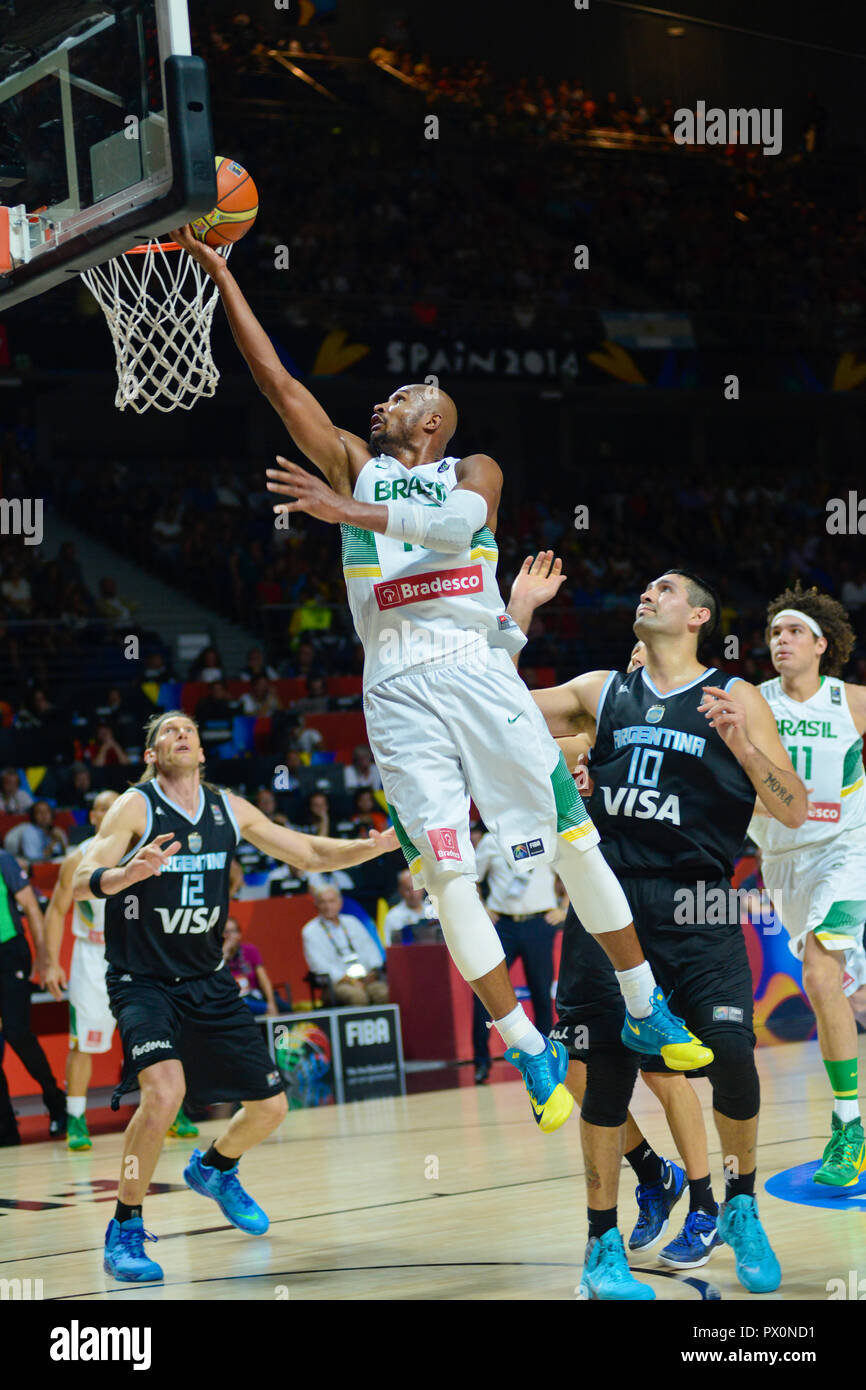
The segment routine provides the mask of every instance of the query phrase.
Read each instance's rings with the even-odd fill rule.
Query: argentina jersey
[[[230,865],[240,833],[224,792],[205,783],[201,786],[197,814],[191,818],[152,779],[134,786],[147,802],[147,820],[141,840],[120,860],[123,865],[159,833],[170,832],[181,846],[160,872],[105,900],[105,945],[107,962],[113,969],[133,975],[175,980],[205,975],[223,966],[222,939],[229,901]]]
[[[722,739],[698,709],[705,684],[728,688],[737,678],[711,667],[691,683],[663,694],[657,690],[643,667],[627,675],[612,671],[601,693],[596,717],[597,735],[589,766],[594,785],[589,812],[601,836],[604,857],[616,873],[674,877],[729,878],[743,842],[756,798],[752,783]]]

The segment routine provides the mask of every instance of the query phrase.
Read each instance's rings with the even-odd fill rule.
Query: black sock
[[[118,1200],[116,1204],[115,1215],[114,1219],[120,1223],[124,1222],[128,1220],[142,1217],[142,1204],[130,1206],[123,1203]]]
[[[701,1210],[712,1216],[716,1216],[718,1212],[718,1207],[713,1197],[710,1175],[708,1175],[699,1179],[689,1179],[690,1211]]]
[[[725,1201],[728,1202],[740,1195],[754,1196],[754,1190],[756,1173],[754,1169],[750,1174],[746,1174],[730,1178],[726,1176],[725,1189]]]
[[[589,1238],[600,1237],[608,1230],[617,1226],[617,1207],[607,1210],[601,1211],[588,1209]]]
[[[229,1158],[223,1155],[216,1150],[215,1145],[212,1144],[201,1160],[202,1164],[217,1169],[218,1171],[225,1172],[235,1167],[239,1160],[238,1158]]]
[[[655,1152],[646,1140],[642,1139],[638,1145],[624,1155],[637,1177],[639,1184],[649,1187],[661,1182],[664,1170],[662,1160]]]

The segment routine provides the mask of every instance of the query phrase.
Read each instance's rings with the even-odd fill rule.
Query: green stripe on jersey
[[[842,775],[842,787],[845,788],[854,783],[864,772],[862,757],[862,739],[858,738],[845,753]]]
[[[408,836],[393,805],[386,802],[389,813],[399,842],[409,867],[420,857],[420,852]]]
[[[551,773],[550,778],[554,794],[557,816],[557,833],[584,824],[590,819],[583,802],[578,792],[572,775],[569,771],[563,754],[561,751],[558,762]]]
[[[851,928],[855,928],[861,925],[866,917],[866,900],[837,900],[832,903],[822,923],[814,931],[838,931],[844,933]]]
[[[470,545],[470,549],[482,548],[499,551],[498,550],[494,535],[486,524],[476,532],[472,537]]]
[[[375,533],[343,523],[341,527],[342,539],[342,564],[344,569],[366,566],[379,566],[379,561]]]

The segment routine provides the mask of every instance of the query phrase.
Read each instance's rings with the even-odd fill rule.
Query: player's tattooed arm
[[[124,866],[119,867],[120,862],[131,846],[141,839],[146,827],[146,810],[144,798],[131,789],[111,805],[95,836],[86,849],[73,876],[72,895],[76,901],[94,898],[89,879],[97,868],[106,869],[99,882],[101,895],[111,897],[145,878],[159,873],[167,859],[180,848],[180,843],[169,833],[157,835],[149,844],[142,846]]]
[[[309,835],[272,822],[256,806],[230,792],[228,798],[242,837],[261,851],[303,873],[333,871],[362,863],[399,848],[395,831],[390,829],[383,832],[371,831],[368,839],[348,840]]]
[[[280,417],[296,445],[320,470],[334,489],[342,495],[351,495],[357,473],[371,455],[368,445],[358,437],[336,427],[316,399],[282,364],[269,337],[253,312],[224,258],[216,251],[197,240],[187,225],[172,235],[207,272],[218,286],[233,337],[258,387]]]
[[[805,786],[794,770],[789,756],[780,738],[772,711],[761,693],[747,681],[738,680],[730,691],[711,686],[704,687],[699,710],[704,713],[710,726],[715,728],[750,779],[760,801],[769,814],[787,826],[795,828],[803,824],[807,818],[808,800]]]

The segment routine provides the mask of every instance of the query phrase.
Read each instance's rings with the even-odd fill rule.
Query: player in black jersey
[[[230,867],[236,843],[244,838],[270,856],[300,869],[325,871],[348,867],[398,848],[393,830],[352,841],[314,837],[274,824],[244,798],[200,780],[204,756],[195,720],[176,710],[151,719],[145,736],[145,777],[113,803],[72,879],[74,899],[105,898],[106,985],[123,1044],[125,1072],[111,1102],[116,1110],[122,1093],[139,1085],[142,1098],[126,1132],[116,1212],[106,1232],[105,1269],[119,1279],[134,1282],[163,1278],[161,1268],[145,1254],[142,1206],[167,1131],[187,1091],[195,1102],[242,1101],[227,1128],[204,1155],[195,1150],[183,1176],[191,1188],[216,1200],[227,1219],[240,1229],[258,1235],[268,1229],[268,1217],[241,1187],[236,1173],[240,1156],[275,1130],[288,1112],[284,1089],[258,1027],[223,962],[222,934],[228,912]]]
[[[752,1292],[778,1288],[780,1269],[758,1218],[754,1192],[759,1083],[754,1058],[751,975],[738,914],[704,910],[726,902],[734,858],[743,840],[757,797],[769,813],[787,825],[803,824],[807,795],[781,742],[770,708],[753,685],[704,665],[697,657],[698,642],[716,626],[719,602],[709,586],[688,571],[671,570],[649,584],[641,596],[633,631],[645,644],[646,665],[628,674],[594,671],[553,689],[533,692],[552,732],[559,739],[573,735],[581,717],[596,720],[596,739],[590,762],[594,788],[590,804],[606,859],[622,881],[641,943],[663,990],[673,993],[672,1005],[712,1048],[715,1060],[705,1069],[713,1090],[714,1117],[725,1157],[726,1200],[715,1225],[699,1237],[707,1249],[719,1238],[734,1248],[738,1278]],[[557,1002],[561,1030],[570,1030],[570,1054],[588,1063],[581,1122],[588,1190],[589,1239],[580,1291],[582,1297],[647,1299],[653,1290],[631,1278],[616,1223],[616,1198],[627,1110],[638,1066],[637,1056],[620,1043],[622,1018],[606,967],[572,912],[565,925]],[[525,630],[535,609],[559,589],[562,566],[547,553],[523,564],[508,609]]]

